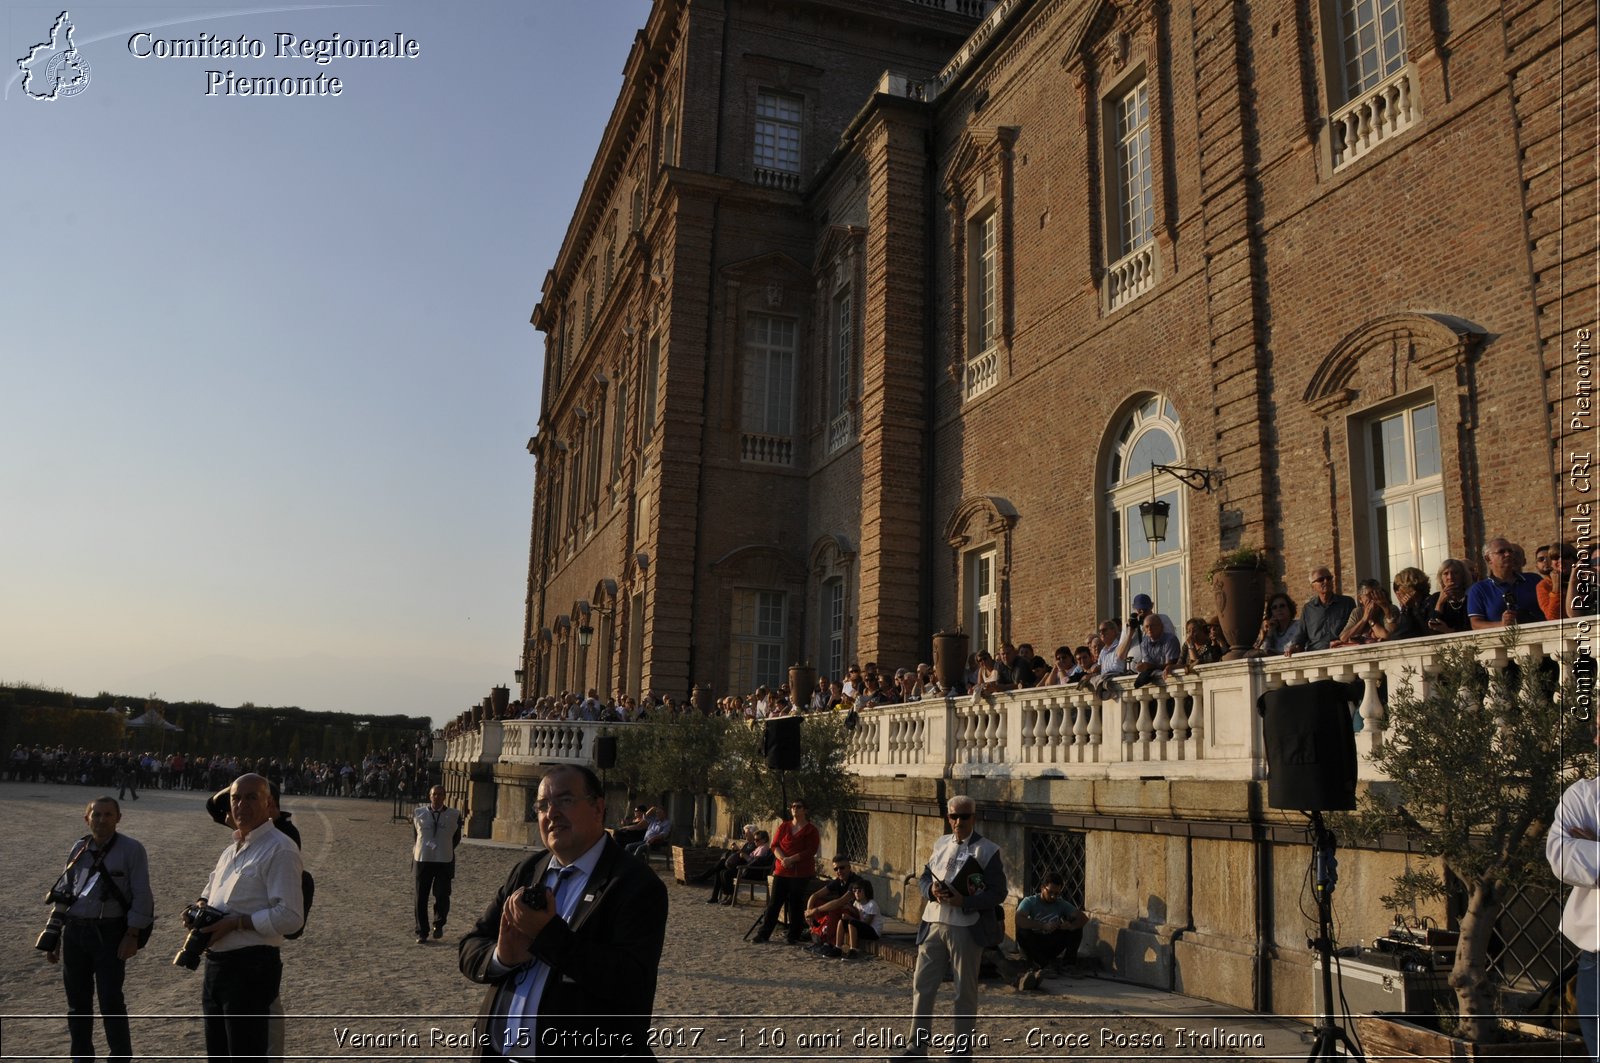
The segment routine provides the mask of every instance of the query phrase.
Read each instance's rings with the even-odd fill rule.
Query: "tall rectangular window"
[[[596,402],[590,418],[587,442],[585,449],[588,453],[585,489],[586,495],[585,504],[588,509],[597,507],[601,480],[601,468],[602,448],[604,440],[604,401],[601,397]]]
[[[757,168],[798,175],[801,167],[801,137],[802,103],[798,98],[763,92],[758,94],[754,135],[754,163]]]
[[[1154,204],[1147,80],[1142,79],[1117,101],[1112,109],[1116,167],[1114,192],[1117,224],[1114,241],[1115,258],[1120,260],[1152,240],[1154,228]]]
[[[787,596],[784,592],[765,590],[736,590],[733,603],[733,644],[730,648],[730,690],[749,692],[760,686],[776,687],[786,679],[784,662]]]
[[[828,679],[842,679],[844,672],[844,642],[845,588],[843,579],[833,579],[822,586],[822,622],[821,643],[825,674]]]
[[[1397,72],[1405,65],[1406,57],[1402,0],[1338,0],[1340,55],[1345,102],[1350,100]]]
[[[998,592],[996,567],[997,553],[994,548],[969,553],[967,563],[967,617],[972,639],[971,646],[973,653],[982,650],[995,651],[998,646]]]
[[[641,443],[648,444],[653,438],[656,423],[658,380],[660,368],[660,335],[652,335],[648,340],[646,357],[642,372],[641,419]]]
[[[1388,586],[1399,569],[1415,565],[1431,576],[1446,557],[1447,533],[1437,406],[1431,401],[1374,419],[1366,426],[1371,544],[1370,556],[1375,577]]]
[[[611,448],[610,479],[614,481],[620,478],[626,437],[627,383],[619,381],[613,417]]]
[[[793,435],[793,382],[795,357],[796,325],[793,320],[765,314],[750,314],[747,327],[743,406],[743,421],[746,432],[783,437]]]
[[[969,273],[972,344],[971,355],[975,356],[989,350],[995,343],[998,333],[997,265],[997,212],[990,210],[971,224],[971,249],[972,261]]]
[[[848,286],[835,296],[833,306],[834,357],[833,362],[834,377],[832,391],[832,413],[836,415],[847,410],[853,391],[853,315],[852,294]]]

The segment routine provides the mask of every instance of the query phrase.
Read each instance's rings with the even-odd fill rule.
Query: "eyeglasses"
[[[534,804],[534,808],[537,814],[544,815],[553,811],[566,812],[581,800],[594,801],[595,797],[591,795],[563,794],[553,798],[536,800]]]
[[[973,816],[973,813],[969,812],[957,813],[952,812],[947,814],[947,818],[958,821],[970,820]]]
[[[1332,579],[1331,575],[1315,576],[1310,581],[1312,584],[1331,583]]]

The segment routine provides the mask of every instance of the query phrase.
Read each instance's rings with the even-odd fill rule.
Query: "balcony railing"
[[[794,447],[792,437],[750,432],[744,432],[741,438],[741,462],[788,467],[793,465]]]
[[[972,400],[995,386],[999,377],[999,355],[998,348],[992,346],[966,363],[964,374],[964,399]]]
[[[850,443],[854,436],[854,427],[852,411],[847,409],[835,416],[829,421],[828,436],[828,453],[832,454]]]
[[[1043,687],[978,698],[961,696],[864,709],[846,744],[847,766],[860,776],[1061,778],[1090,779],[1154,777],[1232,781],[1265,779],[1266,763],[1256,699],[1270,689],[1328,679],[1362,681],[1365,695],[1356,710],[1361,779],[1378,778],[1370,757],[1383,741],[1386,722],[1382,689],[1391,697],[1406,682],[1426,684],[1444,649],[1468,639],[1479,647],[1482,664],[1494,670],[1512,662],[1498,630],[1207,665],[1190,674],[1174,674],[1166,684],[1133,689],[1129,680],[1102,699],[1071,687]],[[447,761],[520,764],[593,763],[595,737],[629,725],[539,720],[486,721],[480,729],[448,738]],[[1550,622],[1523,627],[1515,656],[1559,660],[1563,678],[1577,651],[1580,628],[1573,622]]]
[[[1411,126],[1419,116],[1413,93],[1414,80],[1411,66],[1407,64],[1394,74],[1334,112],[1330,118],[1333,168],[1336,171],[1366,154],[1384,140],[1393,137]]]
[[[1108,270],[1104,282],[1106,307],[1108,312],[1116,310],[1154,287],[1157,278],[1156,267],[1155,242],[1149,241],[1111,265]]]
[[[801,178],[799,173],[760,166],[754,166],[753,171],[754,183],[761,187],[789,191],[799,191],[801,187]]]

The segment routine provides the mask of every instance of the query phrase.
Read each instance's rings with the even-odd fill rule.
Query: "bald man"
[[[248,773],[236,779],[229,789],[230,818],[235,827],[232,842],[222,851],[200,899],[225,916],[202,931],[209,937],[202,1001],[207,1056],[211,1062],[268,1055],[268,1006],[278,998],[282,975],[280,949],[288,935],[304,924],[300,850],[273,822],[279,811],[266,777]],[[186,910],[184,925],[194,928]]]

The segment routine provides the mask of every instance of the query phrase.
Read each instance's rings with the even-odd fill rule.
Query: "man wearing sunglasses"
[[[977,984],[983,948],[998,945],[1004,935],[996,910],[1008,893],[1000,847],[975,831],[976,803],[970,796],[955,796],[947,802],[947,820],[951,832],[939,838],[918,880],[926,902],[917,936],[918,952],[913,981],[913,1024],[911,1045],[902,1055],[925,1058],[932,1038],[932,1014],[935,996],[948,968],[955,985],[954,1038],[949,1044],[952,1057],[970,1058],[976,1035]]]

